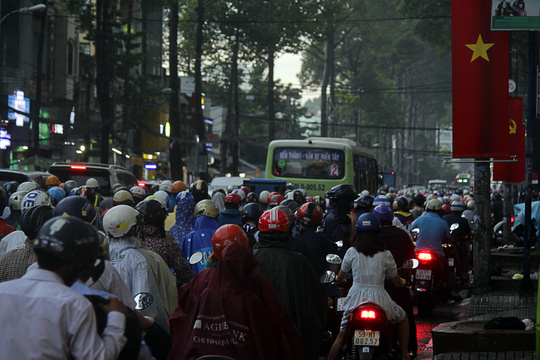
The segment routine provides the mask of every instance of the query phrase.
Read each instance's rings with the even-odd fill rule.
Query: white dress
[[[348,317],[354,308],[362,304],[369,302],[376,303],[384,309],[390,322],[394,323],[402,321],[405,317],[405,313],[403,309],[393,301],[384,288],[385,273],[392,277],[397,276],[397,269],[396,264],[392,255],[388,250],[379,252],[371,257],[358,252],[353,246],[347,250],[341,267],[343,272],[350,272],[352,269],[353,279],[353,284],[344,302],[344,320]]]

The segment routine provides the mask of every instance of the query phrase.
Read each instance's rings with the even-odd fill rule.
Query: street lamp
[[[43,4],[39,4],[29,7],[24,7],[10,12],[0,19],[0,26],[4,20],[9,16],[15,13],[20,13],[24,14],[45,10],[47,5]]]

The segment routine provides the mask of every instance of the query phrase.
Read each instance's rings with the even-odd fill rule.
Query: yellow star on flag
[[[489,58],[487,54],[487,50],[491,48],[494,44],[495,43],[484,43],[482,39],[481,34],[479,34],[478,39],[476,44],[465,44],[469,49],[473,50],[473,54],[471,60],[472,63],[476,58],[481,57],[488,61],[489,63]]]

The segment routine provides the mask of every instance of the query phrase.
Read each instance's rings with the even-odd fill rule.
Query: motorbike
[[[397,345],[396,330],[394,326],[390,323],[383,308],[372,302],[368,302],[358,306],[352,310],[347,327],[345,345],[340,354],[340,359],[353,360],[392,359],[399,358],[400,353]],[[404,263],[402,268],[413,269],[417,267],[419,263],[417,259],[408,259]],[[335,274],[330,269],[326,274],[325,281],[332,279],[333,282],[335,278]],[[337,310],[341,309],[339,300]],[[334,257],[332,261],[338,261]]]
[[[419,265],[416,269],[413,275],[414,279],[414,284],[412,288],[414,297],[418,307],[418,316],[431,315],[434,305],[437,301],[447,302],[446,280],[443,276],[443,266],[441,263],[445,259],[431,250],[417,250],[416,254]]]

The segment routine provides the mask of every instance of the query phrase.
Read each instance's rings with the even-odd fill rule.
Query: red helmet
[[[323,212],[320,206],[314,203],[306,203],[301,206],[298,210],[295,215],[297,221],[304,225],[314,226],[318,226],[321,222],[323,217]]]
[[[280,195],[280,193],[275,191],[274,192],[270,192],[268,196],[268,201],[272,196],[276,195]]]
[[[269,206],[273,207],[278,205],[284,200],[284,196],[283,196],[278,193],[275,194],[271,196],[269,196],[268,201]]]
[[[267,231],[275,231],[284,232],[288,231],[290,224],[287,215],[282,211],[274,208],[264,212],[259,219],[259,230],[264,232]]]
[[[241,196],[235,193],[229,193],[231,194],[227,194],[224,199],[224,203],[231,203],[238,204],[242,203],[242,199]]]
[[[240,189],[241,190],[247,195],[250,191],[250,190],[247,186],[244,186],[240,187]]]
[[[217,229],[212,238],[212,246],[215,256],[219,259],[223,250],[229,245],[234,242],[240,242],[249,248],[249,240],[246,234],[242,228],[237,225],[233,224],[226,224]]]

